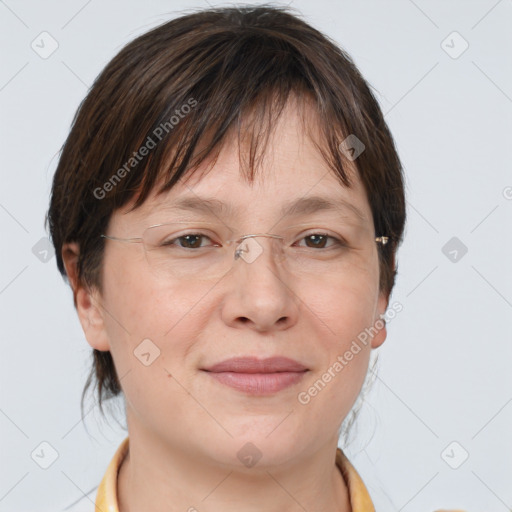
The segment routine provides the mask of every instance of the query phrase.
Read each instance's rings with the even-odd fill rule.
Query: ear
[[[101,296],[98,290],[90,288],[82,284],[78,278],[78,270],[77,266],[79,254],[79,245],[74,242],[64,244],[62,250],[62,257],[68,278],[73,291],[74,303],[81,325],[88,343],[94,348],[100,351],[110,351],[110,343],[106,332],[104,318],[104,312],[101,301]]]
[[[381,291],[379,295],[377,306],[377,317],[375,320],[374,326],[378,331],[376,335],[372,339],[371,344],[372,348],[377,348],[381,346],[384,342],[386,340],[387,334],[386,324],[384,320],[380,318],[380,315],[384,315],[388,307],[390,295],[387,293]],[[395,258],[393,254],[392,261],[392,265],[395,269]]]
[[[378,348],[383,344],[386,339],[387,335],[386,325],[384,320],[380,318],[380,315],[384,315],[388,305],[389,299],[389,295],[381,292],[379,296],[377,307],[377,318],[375,319],[374,326],[378,331],[372,339],[371,344],[371,348]]]

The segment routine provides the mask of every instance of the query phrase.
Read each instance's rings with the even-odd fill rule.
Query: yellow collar
[[[122,462],[128,451],[129,443],[129,437],[126,437],[119,447],[114,455],[98,488],[96,499],[96,507],[104,512],[119,512],[117,497],[117,475]],[[351,502],[352,512],[376,512],[367,490],[359,475],[340,448],[338,448],[336,455],[336,464],[340,469],[347,486]]]

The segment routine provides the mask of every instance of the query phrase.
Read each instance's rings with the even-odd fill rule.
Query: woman
[[[380,346],[386,338],[385,316],[396,273],[395,254],[404,234],[405,206],[402,170],[392,138],[376,100],[349,57],[323,35],[284,8],[262,7],[208,9],[179,17],[135,39],[114,58],[97,79],[77,113],[54,178],[48,218],[60,272],[69,279],[81,325],[94,353],[94,363],[85,391],[95,378],[99,402],[122,393],[125,400],[128,434],[112,460],[94,498],[98,510],[109,511],[292,511],[307,510],[364,512],[374,510],[369,492],[338,445],[341,426],[353,407],[366,377],[371,350]],[[93,510],[92,503],[84,498],[84,510]]]

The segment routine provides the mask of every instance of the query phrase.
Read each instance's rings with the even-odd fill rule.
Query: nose
[[[271,237],[250,237],[242,240],[235,248],[233,266],[227,280],[229,284],[222,307],[222,318],[227,325],[237,328],[248,327],[260,332],[269,332],[275,330],[283,330],[291,327],[298,321],[300,300],[292,288],[293,277],[284,271],[280,264],[281,258],[279,244]]]

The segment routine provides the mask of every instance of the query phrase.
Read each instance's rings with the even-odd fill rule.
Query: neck
[[[130,433],[129,451],[120,469],[118,477],[118,494],[119,512],[141,512],[147,510],[158,512],[186,511],[191,512],[212,512],[220,510],[224,512],[255,512],[263,510],[267,512],[302,512],[306,510],[321,510],[327,512],[352,512],[347,487],[339,469],[334,462],[336,445],[326,444],[315,454],[295,459],[285,467],[261,467],[255,466],[248,471],[240,471],[239,468],[220,466],[207,457],[195,456],[177,447],[164,445],[155,435],[146,435],[139,431]]]

